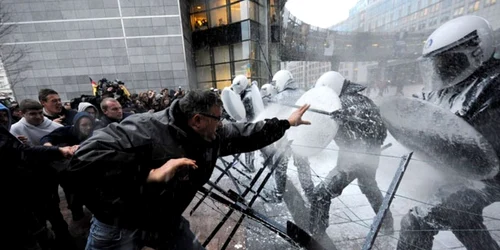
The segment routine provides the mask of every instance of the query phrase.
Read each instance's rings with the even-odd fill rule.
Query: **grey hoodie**
[[[18,136],[23,135],[27,137],[29,145],[40,145],[40,139],[44,136],[48,134],[57,128],[62,127],[62,125],[52,121],[44,116],[44,120],[39,126],[34,126],[28,123],[24,117],[20,121],[11,126],[10,131],[13,135]]]
[[[98,110],[93,104],[92,104],[88,102],[80,102],[78,106],[78,110],[76,111],[80,112],[84,111],[89,107],[93,107],[95,110],[97,114]]]

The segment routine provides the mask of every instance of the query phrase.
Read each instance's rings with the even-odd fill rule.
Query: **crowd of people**
[[[149,112],[150,113],[166,109],[174,101],[185,95],[184,91],[180,88],[173,93],[164,88],[159,94],[152,90],[147,92],[128,96],[123,92],[110,88],[102,91],[96,96],[84,96],[72,101],[71,105],[63,105],[57,91],[50,89],[39,89],[38,100],[26,99],[16,102],[9,102],[7,106],[0,104],[0,113],[4,119],[2,129],[2,159],[17,159],[18,164],[22,171],[15,172],[16,176],[29,178],[29,188],[13,192],[16,196],[14,200],[18,200],[22,196],[23,202],[12,212],[21,213],[18,218],[28,221],[24,224],[14,220],[14,224],[27,226],[28,228],[18,227],[19,231],[12,231],[13,236],[22,238],[27,235],[36,234],[37,241],[28,241],[26,247],[36,243],[43,249],[78,249],[76,238],[88,235],[90,224],[89,212],[84,209],[83,201],[76,196],[66,188],[62,172],[69,161],[66,157],[70,157],[82,142],[89,138],[97,130],[106,127],[112,123],[119,123],[125,118],[135,113]],[[71,212],[69,223],[65,221],[59,208],[59,185],[64,190],[66,201]],[[11,144],[21,151],[16,154],[10,155],[3,149]],[[32,169],[27,166],[28,162],[31,164],[36,163],[37,167]],[[46,234],[53,234],[53,242],[50,241]],[[29,219],[24,218],[27,214],[32,213],[33,217]],[[50,227],[45,226],[45,221],[50,222]],[[26,154],[27,149],[35,152]],[[44,178],[34,178],[37,174]],[[31,207],[31,210],[26,211],[26,207]]]
[[[68,105],[63,105],[57,91],[52,89],[39,89],[38,100],[25,99],[10,107],[0,104],[0,150],[2,159],[10,165],[5,167],[14,186],[8,191],[7,244],[20,249],[80,249],[74,235],[88,235],[85,249],[204,249],[196,238],[182,214],[199,190],[210,178],[219,157],[244,153],[251,171],[255,170],[253,152],[259,150],[267,157],[272,157],[277,148],[287,151],[284,158],[273,158],[275,189],[269,198],[273,202],[282,202],[285,191],[288,162],[291,156],[299,172],[299,179],[310,206],[310,231],[314,237],[325,237],[328,225],[331,200],[341,195],[344,188],[356,178],[375,213],[380,209],[383,197],[375,179],[382,144],[387,136],[386,126],[376,104],[363,93],[365,87],[350,81],[336,72],[326,72],[314,86],[332,88],[340,98],[341,110],[332,117],[340,124],[334,140],[340,149],[337,162],[323,182],[315,186],[311,179],[310,164],[307,157],[297,155],[288,148],[286,132],[290,127],[311,124],[301,118],[310,105],[299,106],[287,119],[275,118],[252,122],[257,115],[256,103],[294,105],[304,92],[296,84],[291,73],[280,69],[270,82],[261,87],[261,100],[254,100],[254,85],[244,76],[236,76],[230,88],[241,100],[247,117],[232,118],[241,122],[224,122],[223,104],[218,91],[208,90],[175,91],[164,89],[158,94],[153,91],[131,95],[120,81],[101,80],[94,95],[78,97]],[[498,157],[500,152],[499,124],[500,114],[500,60],[494,46],[491,27],[482,17],[464,16],[449,21],[432,34],[425,45],[422,61],[428,87],[421,99],[450,110],[472,126],[488,140]],[[438,193],[430,205],[412,208],[401,222],[398,249],[432,249],[433,237],[441,230],[450,229],[467,249],[500,249],[483,223],[482,209],[492,203],[500,201],[500,173],[492,178],[481,180],[482,187],[478,189],[466,186],[443,187],[447,192]],[[72,215],[69,225],[61,214],[59,192],[62,188]],[[394,230],[392,214],[388,212],[382,226],[383,233],[392,234]],[[439,42],[446,35],[448,43]],[[233,111],[226,110],[229,117]]]

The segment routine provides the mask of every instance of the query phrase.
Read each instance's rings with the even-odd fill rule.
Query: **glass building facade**
[[[351,9],[348,19],[332,27],[332,30],[341,31],[387,32],[388,31],[414,32],[434,30],[442,24],[451,19],[464,15],[476,15],[486,18],[496,30],[500,25],[500,5],[497,0],[417,0],[413,1],[399,0],[362,0],[357,3],[355,7]]]
[[[193,46],[198,86],[202,88],[214,87],[220,89],[230,85],[233,78],[237,75],[244,75],[251,80],[256,80],[261,84],[267,82],[271,73],[270,55],[268,41],[269,34],[268,21],[276,16],[270,7],[274,8],[274,1],[262,0],[192,0],[190,4],[190,18],[193,40]]]
[[[130,91],[137,92],[166,88],[175,89],[179,87],[190,89],[214,87],[221,88],[228,86],[235,75],[243,74],[261,84],[268,81],[271,74],[279,69],[279,10],[276,0],[136,0],[118,1],[98,0],[92,1],[84,0],[64,1],[56,5],[52,0],[35,0],[20,2],[16,0],[8,0],[3,2],[9,11],[9,22],[3,24],[13,26],[12,32],[2,40],[2,52],[6,53],[13,48],[20,48],[27,52],[22,61],[30,65],[19,74],[23,82],[11,88],[18,99],[36,98],[39,88],[52,88],[59,92],[62,99],[67,100],[91,92],[89,77],[95,80],[105,77],[109,79],[119,79],[125,82]]]
[[[189,16],[185,1],[173,0],[138,0],[122,1],[97,0],[93,1],[83,0],[63,1],[41,0],[26,1],[8,0],[2,2],[2,9],[8,18],[0,21],[4,27],[11,26],[11,32],[3,37],[0,49],[3,55],[7,55],[15,48],[24,51],[25,56],[11,68],[21,73],[17,76],[9,75],[9,82],[15,79],[21,79],[12,88],[17,100],[28,98],[37,99],[38,89],[51,88],[58,91],[62,100],[69,100],[84,94],[91,94],[92,90],[89,77],[97,81],[102,78],[123,80],[130,91],[137,93],[149,90],[159,90],[163,88],[176,89],[180,86],[185,89],[196,87],[196,74],[189,72],[194,66],[190,43],[191,33],[184,27],[185,17]]]

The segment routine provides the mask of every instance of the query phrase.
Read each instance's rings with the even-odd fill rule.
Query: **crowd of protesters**
[[[101,129],[112,123],[119,123],[126,117],[135,113],[154,112],[168,108],[173,101],[184,96],[185,92],[180,87],[175,91],[166,88],[157,93],[152,90],[137,94],[129,94],[127,90],[123,91],[119,88],[112,86],[104,79],[99,82],[102,88],[93,95],[84,95],[69,102],[63,103],[57,91],[52,89],[39,89],[38,100],[25,99],[18,102],[0,103],[0,156],[7,163],[12,164],[9,171],[15,185],[8,198],[16,205],[11,208],[8,224],[12,226],[9,235],[10,239],[20,245],[18,249],[82,249],[89,232],[91,215],[82,202],[71,190],[67,189],[63,171],[69,160],[80,144],[92,135],[95,130]],[[66,200],[68,207],[60,205],[60,197]]]

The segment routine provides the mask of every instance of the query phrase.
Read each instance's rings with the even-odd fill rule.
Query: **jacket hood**
[[[73,124],[71,127],[71,133],[75,136],[79,138],[79,140],[83,140],[87,138],[92,135],[93,131],[95,127],[95,119],[89,113],[85,112],[78,112],[75,116],[73,120]],[[89,135],[85,135],[80,132],[80,126],[79,122],[82,118],[86,118],[85,117],[89,118],[92,122],[92,130],[90,134]]]
[[[178,133],[184,137],[188,136],[185,130],[188,126],[187,125],[187,118],[183,112],[181,111],[179,103],[179,99],[175,99],[172,103],[168,109],[166,113],[166,114],[168,118],[168,125],[175,129]]]
[[[89,113],[85,112],[78,112],[75,116],[73,120],[73,124],[76,125],[78,124],[78,121],[84,117],[88,117],[89,118],[94,122],[95,122],[95,120]]]
[[[366,86],[364,86],[360,84],[348,81],[345,81],[343,85],[342,90],[340,95],[347,94],[352,94],[360,92],[366,89]]]
[[[85,111],[88,107],[93,107],[95,110],[97,114],[98,110],[93,104],[92,104],[88,102],[80,102],[78,106],[77,112],[81,112]]]
[[[0,102],[0,110],[3,110],[1,111],[5,110],[7,112],[8,118],[7,130],[11,130],[10,129],[12,123],[12,119],[9,108],[8,108],[2,104]]]
[[[290,79],[292,80],[287,81],[284,86],[282,91],[289,90],[293,90],[298,89],[298,85],[296,81],[294,79]]]

